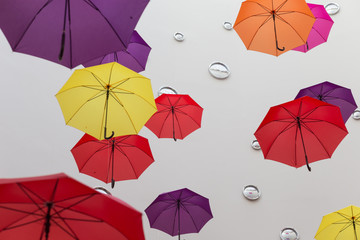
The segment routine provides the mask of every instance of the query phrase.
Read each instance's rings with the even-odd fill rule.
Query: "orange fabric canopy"
[[[242,3],[240,10],[235,23],[234,28],[244,43],[247,49],[258,51],[277,56],[287,51],[306,43],[307,38],[315,21],[315,18],[304,0],[247,0]]]

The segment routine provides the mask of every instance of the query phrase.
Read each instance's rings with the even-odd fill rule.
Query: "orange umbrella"
[[[277,56],[287,51],[306,43],[307,38],[315,21],[315,18],[304,0],[247,0],[242,3],[240,10],[235,23],[234,28],[244,43],[247,49],[258,51]]]

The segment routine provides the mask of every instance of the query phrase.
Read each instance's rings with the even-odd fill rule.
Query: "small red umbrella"
[[[155,100],[158,111],[151,117],[145,125],[148,128],[156,135],[160,138],[173,138],[176,142],[176,139],[184,139],[188,135],[194,131],[201,127],[201,120],[202,116],[203,108],[196,103],[189,95],[177,94],[163,94]]]
[[[109,139],[99,140],[87,134],[85,134],[73,148],[71,151],[74,157],[80,172],[94,177],[106,183],[111,182],[113,188],[116,180],[117,181],[132,179],[137,179],[149,165],[153,163],[154,161],[149,144],[147,139],[138,135],[129,135],[117,137]]]
[[[339,107],[307,96],[283,104],[271,107],[264,119],[254,134],[260,145],[265,159],[274,160],[297,168],[306,164],[310,172],[309,163],[324,159],[330,158],[338,145],[348,133],[343,120]]]
[[[55,240],[145,240],[144,236],[142,222],[142,214],[134,209],[130,206],[117,198],[99,192],[71,178],[64,174],[55,174],[46,176],[14,179],[0,179],[0,239]]]

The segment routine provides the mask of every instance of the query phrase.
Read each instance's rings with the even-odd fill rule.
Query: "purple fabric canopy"
[[[305,44],[293,49],[297,51],[306,52],[311,49],[327,41],[330,31],[334,22],[333,21],[325,9],[323,5],[313,4],[308,3],[308,5],[316,20],[312,28]]]
[[[122,65],[134,71],[139,72],[144,71],[151,48],[141,37],[135,30],[131,37],[130,42],[126,50],[114,52],[95,59],[83,64],[85,68],[86,67],[103,64],[111,62],[117,62]]]
[[[300,90],[298,94],[295,99],[305,96],[309,96],[320,100],[337,106],[340,108],[341,112],[344,121],[345,123],[357,107],[357,105],[350,89],[325,81],[325,82],[308,87]]]
[[[129,43],[130,38],[139,19],[149,0],[38,0],[2,0],[0,10],[0,27],[14,51],[28,54],[49,60],[71,68],[88,61],[106,54],[120,50],[125,50]]]
[[[208,199],[186,188],[182,189],[162,194],[157,197],[145,211],[149,220],[151,227],[161,230],[172,236],[178,235],[180,240],[180,234],[191,233],[198,233],[204,225],[213,217],[211,211]]]

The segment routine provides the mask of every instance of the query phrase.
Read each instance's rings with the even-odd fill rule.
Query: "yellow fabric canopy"
[[[360,215],[360,208],[355,206],[350,205],[350,206],[330,214],[324,216],[314,239],[321,240],[360,240],[360,223],[359,219]]]
[[[137,134],[147,121],[157,110],[150,81],[151,80],[117,63],[110,63],[77,70],[76,70],[65,84],[56,95],[58,101],[62,110],[66,124],[74,127],[99,139],[104,139],[104,131],[107,127],[107,136],[114,132],[114,136]]]

